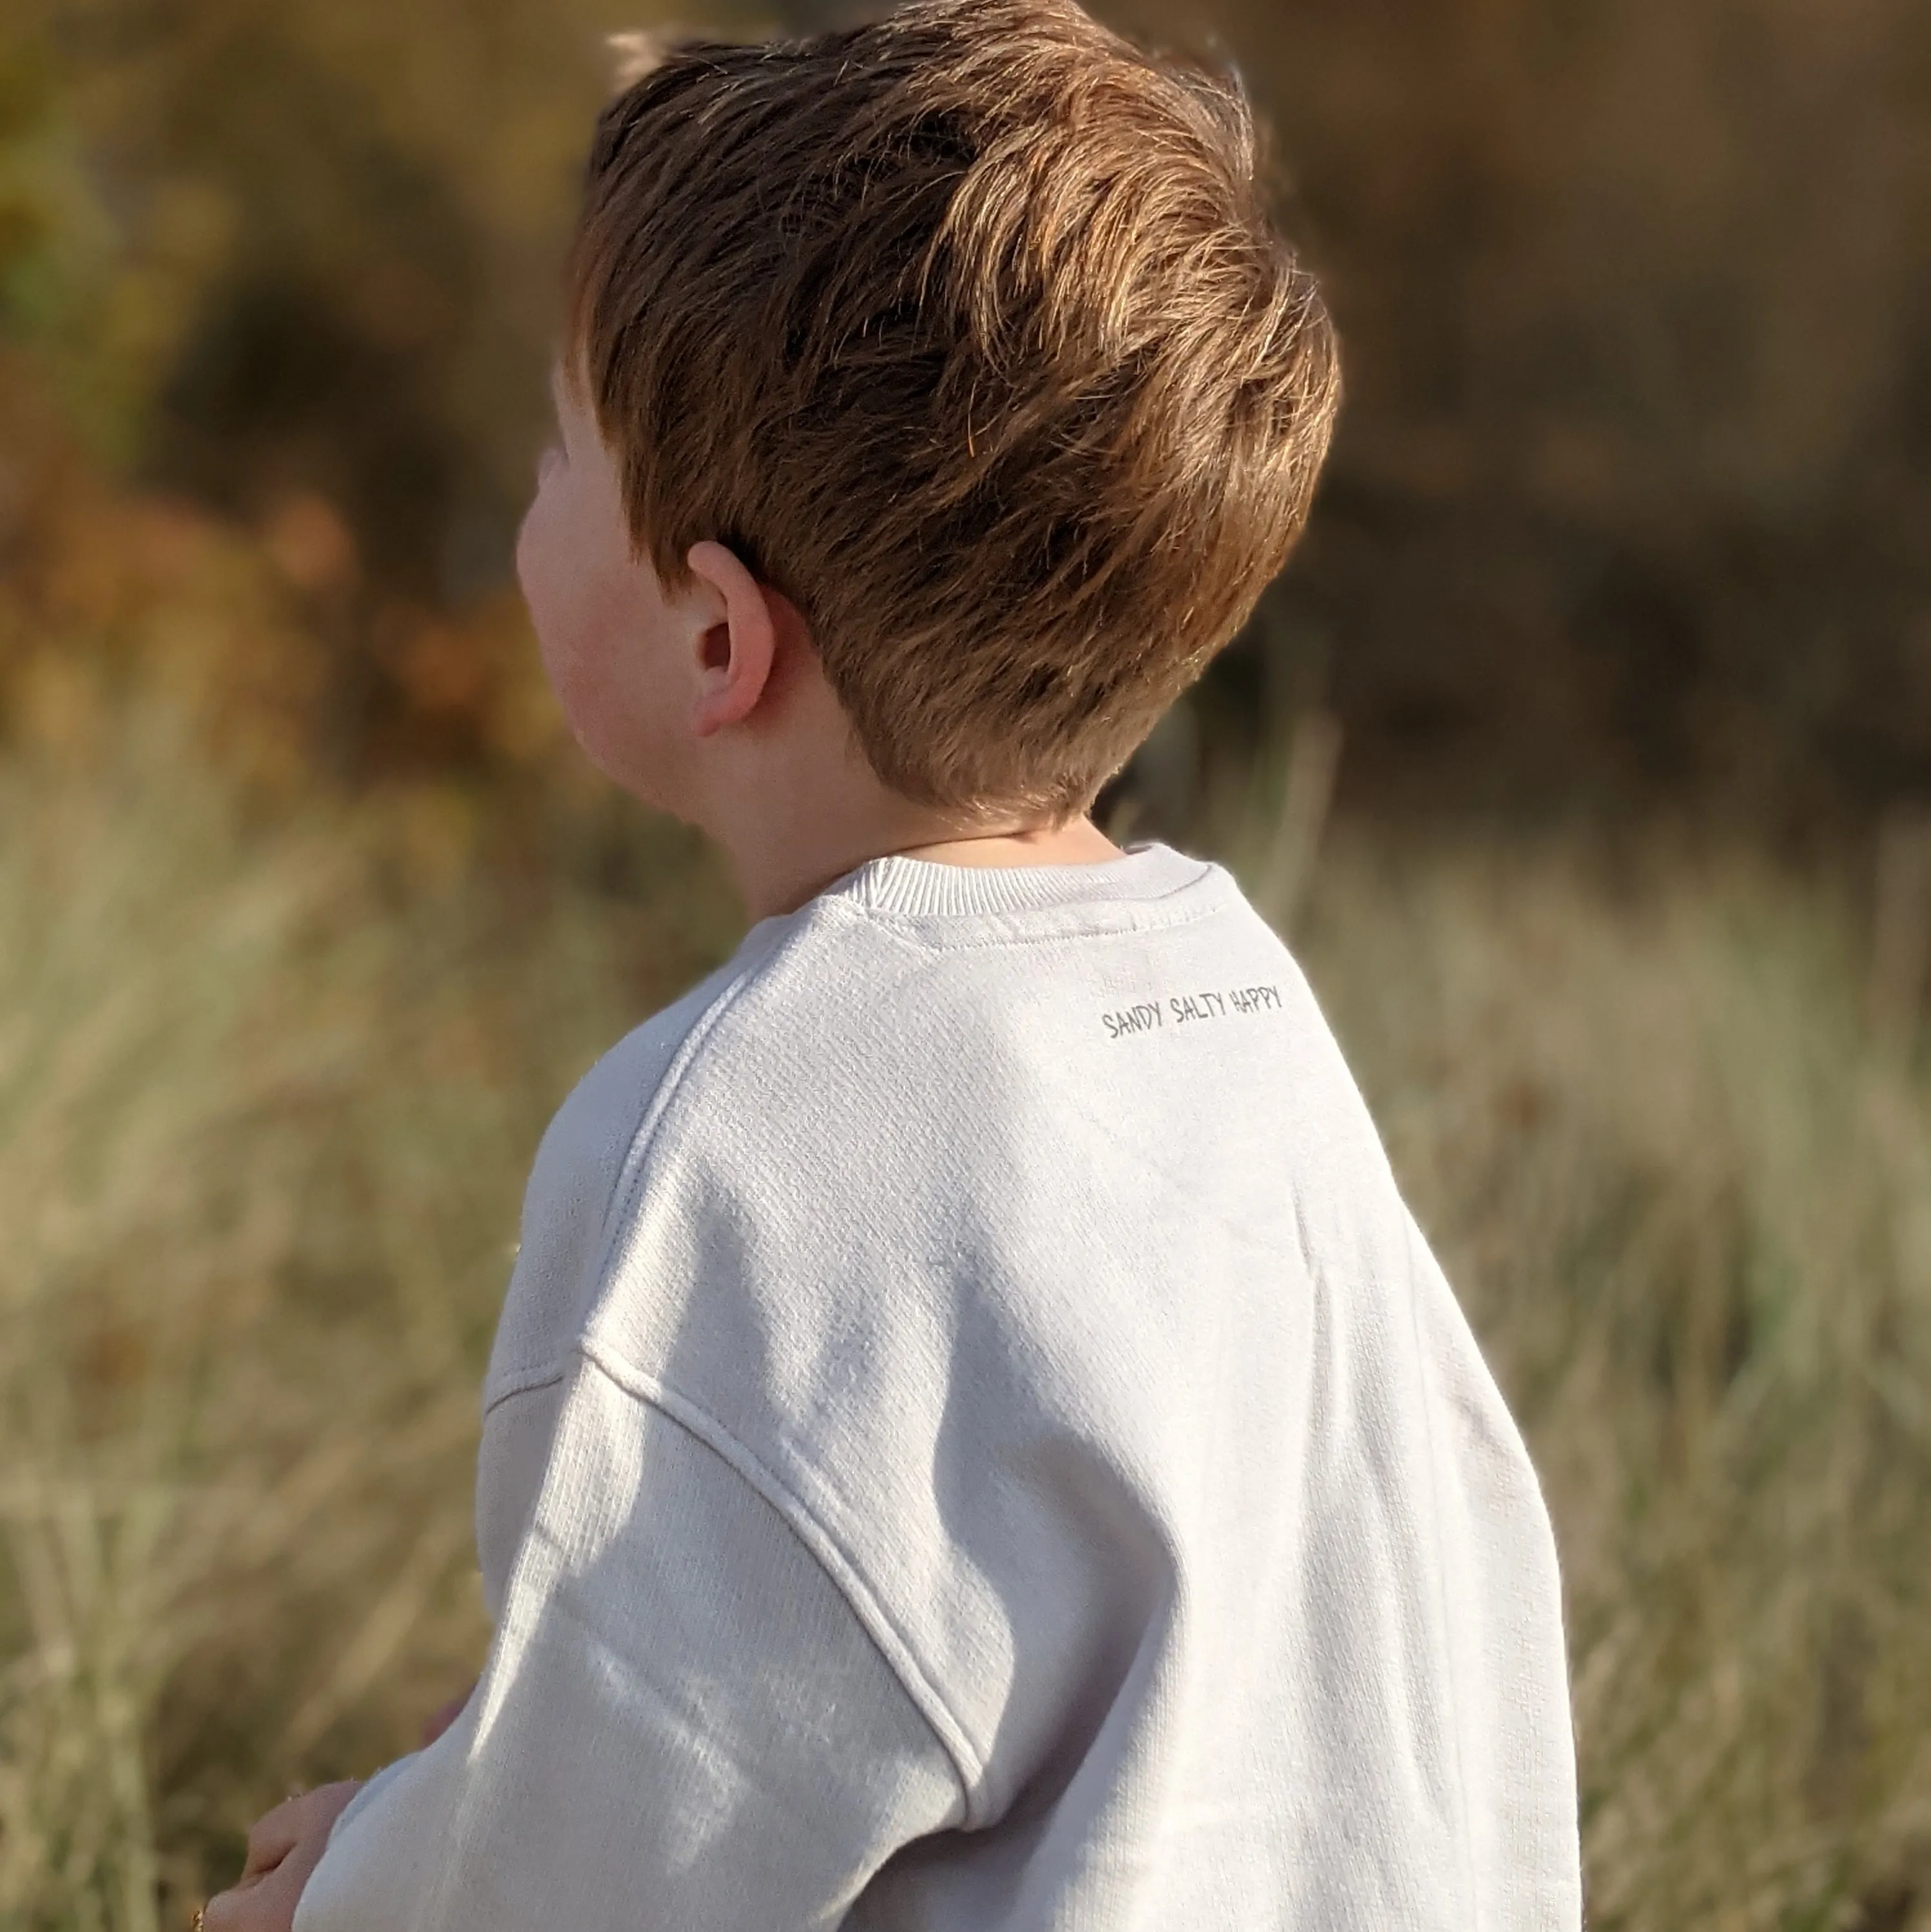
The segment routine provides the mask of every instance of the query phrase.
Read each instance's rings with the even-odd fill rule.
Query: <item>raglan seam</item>
[[[713,1031],[737,999],[781,957],[796,934],[786,936],[730,980],[693,1022],[654,1088],[632,1133],[604,1206],[598,1260],[592,1276],[599,1292],[609,1280],[621,1232],[633,1208],[651,1144],[674,1097]]]
[[[782,938],[727,980],[688,1024],[638,1112],[601,1211],[597,1260],[592,1278],[599,1288],[608,1277],[622,1217],[616,1210],[643,1160],[646,1144],[710,1032],[736,997],[784,950]],[[494,1361],[485,1374],[481,1395],[483,1420],[505,1399],[558,1379],[567,1370],[567,1358],[550,1356],[541,1365],[496,1370]]]
[[[971,1736],[878,1592],[821,1516],[703,1406],[580,1332],[562,1355],[505,1380],[491,1398],[491,1406],[521,1388],[535,1388],[568,1373],[569,1362],[580,1355],[621,1390],[660,1409],[708,1444],[782,1516],[844,1598],[949,1757],[965,1796],[967,1829],[983,1822],[988,1754]],[[1156,920],[1135,919],[1117,928],[972,937],[951,932],[940,944],[924,942],[891,914],[832,892],[805,908],[794,931],[729,982],[692,1024],[640,1115],[606,1207],[593,1302],[611,1280],[623,1229],[630,1225],[653,1159],[659,1156],[667,1116],[693,1068],[738,1000],[820,925],[837,920],[849,931],[872,931],[916,952],[936,954],[1010,950],[1136,932],[1178,930],[1240,910],[1221,890],[1204,904]],[[1168,900],[1228,880],[1222,868],[1210,866],[1200,878],[1162,897]],[[949,920],[1003,915],[939,915]]]

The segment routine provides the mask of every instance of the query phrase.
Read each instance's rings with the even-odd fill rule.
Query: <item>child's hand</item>
[[[289,1798],[263,1816],[250,1832],[245,1868],[236,1886],[214,1897],[196,1916],[196,1925],[206,1932],[289,1932],[302,1889],[326,1845],[331,1827],[359,1787],[358,1780],[331,1784]]]
[[[195,1921],[198,1932],[289,1932],[301,1892],[326,1844],[331,1826],[359,1787],[358,1781],[343,1781],[291,1798],[262,1816],[250,1832],[245,1869],[235,1886],[209,1900]],[[434,1712],[423,1726],[421,1743],[425,1748],[446,1731],[460,1714],[474,1690],[474,1685]]]

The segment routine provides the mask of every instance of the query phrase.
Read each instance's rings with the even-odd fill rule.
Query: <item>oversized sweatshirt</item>
[[[1154,844],[1098,866],[976,869],[883,857],[751,931],[729,963],[607,1054],[562,1106],[539,1150],[486,1386],[476,1504],[480,1564],[495,1633],[480,1684],[453,1729],[373,1778],[340,1821],[300,1905],[304,1932],[1565,1932],[1581,1919],[1573,1762],[1555,1549],[1536,1477],[1462,1312],[1401,1198],[1368,1115],[1300,972],[1225,872]]]

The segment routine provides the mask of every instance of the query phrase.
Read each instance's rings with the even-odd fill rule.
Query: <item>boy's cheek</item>
[[[573,608],[568,572],[556,571],[535,510],[531,512],[520,536],[517,553],[517,575],[547,679],[579,741],[584,736],[580,722],[595,706],[580,631],[586,614]]]
[[[519,530],[514,555],[516,572],[524,600],[535,619],[544,596],[544,554],[550,517],[547,490],[541,485],[524,516]]]
[[[675,811],[676,800],[662,795],[661,775],[668,751],[665,724],[639,640],[628,638],[603,601],[580,579],[551,584],[538,572],[525,589],[547,679],[574,738],[593,765],[647,803]]]
[[[571,666],[583,654],[583,640],[577,636],[589,614],[574,608],[583,589],[581,574],[570,571],[567,544],[559,542],[553,504],[541,494],[524,518],[516,549],[516,567],[520,586],[532,623],[546,672],[560,700],[566,698],[566,687],[578,682]]]
[[[573,630],[571,613],[553,608],[538,590],[534,596],[527,586],[525,590],[545,676],[574,734],[591,752],[601,705],[594,661]]]
[[[571,504],[561,480],[547,477],[526,515],[517,542],[516,568],[547,680],[576,742],[600,770],[646,802],[675,812],[678,801],[664,794],[665,771],[675,761],[667,729],[667,702],[652,646],[658,641],[640,569],[626,557],[613,565],[607,546],[584,538],[585,528],[595,526],[582,506]]]

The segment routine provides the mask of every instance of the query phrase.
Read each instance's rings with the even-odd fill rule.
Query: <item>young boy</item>
[[[1144,57],[1063,0],[920,0],[876,25],[800,43],[667,50],[604,112],[591,161],[556,399],[561,428],[521,538],[520,570],[551,678],[583,748],[619,784],[715,836],[757,920],[730,962],[611,1052],[564,1106],[538,1154],[486,1390],[476,1517],[494,1640],[478,1688],[442,1736],[362,1786],[312,1793],[263,1821],[244,1884],[208,1907],[212,1932],[758,1932],[1227,1928],[1227,1932],[1539,1932],[1579,1924],[1576,1816],[1558,1579],[1549,1522],[1523,1449],[1297,968],[1223,872],[1156,844],[1118,852],[1085,815],[1099,788],[1245,616],[1303,524],[1337,395],[1332,334],[1315,291],[1267,220],[1246,110],[1233,86]]]

